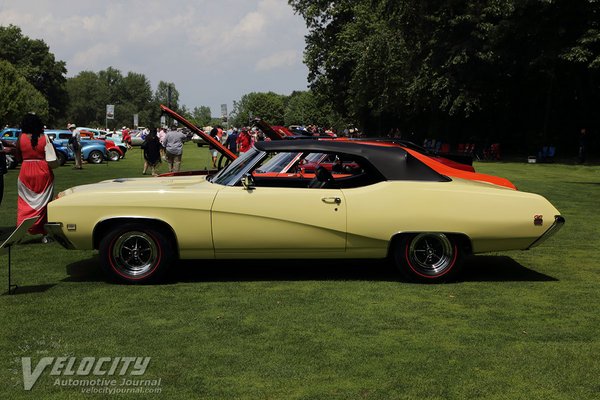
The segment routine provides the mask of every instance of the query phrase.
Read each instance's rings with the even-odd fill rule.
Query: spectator
[[[241,132],[236,141],[238,146],[239,153],[242,154],[248,151],[251,147],[253,143],[252,138],[246,129],[247,128],[242,128]]]
[[[74,153],[75,161],[75,169],[82,169],[82,165],[81,142],[81,135],[75,124],[68,124],[68,128],[71,132],[72,136],[69,140],[69,145]]]
[[[234,128],[228,135],[226,140],[224,144],[229,150],[235,154],[237,154],[238,153],[237,144],[238,135],[237,128]]]
[[[176,130],[171,130],[166,133],[165,140],[165,146],[167,162],[169,166],[169,172],[179,172],[182,158],[183,148],[183,144],[187,137],[183,132]]]
[[[131,136],[129,130],[126,126],[123,126],[122,131],[122,139],[125,144],[126,144],[127,148],[127,149],[131,149]]]
[[[156,172],[157,165],[161,163],[161,152],[162,146],[158,138],[156,128],[152,128],[149,132],[141,146],[144,152],[144,162],[143,175],[147,173],[148,167],[150,167],[152,172],[152,176],[159,176]]]
[[[22,132],[17,141],[17,158],[22,161],[18,181],[17,226],[26,219],[33,217],[39,218],[29,230],[29,234],[43,234],[42,243],[48,243],[49,239],[43,226],[47,221],[47,205],[53,196],[54,178],[52,170],[46,161],[45,149],[47,138],[44,134],[44,125],[39,116],[28,112],[23,119],[21,125]]]
[[[209,150],[211,155],[212,165],[213,168],[217,168],[217,162],[218,152],[217,148],[210,143],[209,144]],[[220,141],[218,128],[217,127],[213,127],[209,134],[211,138],[217,141]]]
[[[164,128],[161,128],[159,132],[158,133],[158,137],[161,144],[161,158],[166,161],[165,147],[166,143],[166,132]]]

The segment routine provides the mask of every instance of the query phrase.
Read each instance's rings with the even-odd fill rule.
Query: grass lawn
[[[266,262],[256,265],[246,262],[181,262],[171,282],[154,286],[125,286],[106,283],[98,268],[97,254],[89,251],[66,251],[55,243],[43,245],[34,237],[13,249],[13,279],[20,287],[15,296],[0,295],[0,399],[30,399],[111,398],[110,394],[84,394],[79,387],[58,387],[54,377],[48,367],[30,392],[24,391],[21,357],[32,357],[32,369],[41,357],[152,357],[143,379],[160,379],[160,394],[118,394],[119,398],[284,399],[591,399],[600,398],[600,243],[599,234],[600,166],[549,165],[520,163],[477,163],[477,171],[508,177],[519,189],[543,194],[562,212],[568,222],[558,234],[543,245],[528,252],[509,252],[472,257],[459,283],[424,285],[405,283],[383,262]],[[125,176],[141,176],[142,163],[139,149],[132,150],[123,161],[100,165],[85,165],[81,172],[68,165],[56,171],[56,191],[78,184]],[[0,210],[0,227],[14,226],[16,211],[16,170],[5,175],[5,197]],[[183,169],[198,169],[209,165],[208,149],[187,144],[184,154]],[[5,285],[7,256],[1,256],[0,282]]]

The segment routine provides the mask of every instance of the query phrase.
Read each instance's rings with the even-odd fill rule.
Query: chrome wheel
[[[145,275],[151,272],[159,264],[161,254],[155,240],[149,234],[139,231],[128,231],[116,238],[111,251],[113,266],[119,273],[133,278]]]
[[[99,164],[102,162],[103,158],[102,152],[95,150],[89,154],[88,159],[89,162],[95,164]]]
[[[406,252],[405,256],[409,266],[417,275],[428,277],[437,277],[442,275],[449,271],[455,263],[457,255],[456,247],[446,235],[442,233],[421,233],[412,238],[406,247]]]
[[[115,150],[110,150],[108,153],[108,157],[110,161],[118,161],[120,158],[120,154]]]
[[[112,280],[132,284],[145,284],[159,281],[166,273],[177,255],[175,249],[176,243],[173,237],[160,231],[163,230],[169,231],[169,226],[154,227],[150,221],[142,222],[131,222],[114,224],[112,229],[100,227],[100,233],[103,237],[99,245],[99,252],[102,268]]]
[[[6,165],[8,169],[14,169],[17,167],[18,163],[18,162],[15,157],[9,154],[6,154]]]

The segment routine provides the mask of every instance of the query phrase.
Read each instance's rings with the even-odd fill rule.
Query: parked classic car
[[[102,140],[98,140],[82,137],[81,140],[81,146],[82,158],[90,163],[95,164],[102,163],[103,160],[108,159],[108,155],[105,142]],[[68,140],[73,134],[68,130],[63,130],[47,129],[43,132],[52,139],[56,149],[62,155],[56,154],[60,157],[65,156],[67,161],[73,161],[75,158],[74,153],[68,145]],[[65,164],[61,161],[61,166]]]
[[[439,173],[455,178],[459,178],[491,183],[509,188],[516,189],[515,185],[507,179],[491,175],[472,172],[473,168],[467,164],[461,164],[462,168],[453,168],[459,163],[451,160],[422,153],[417,146],[411,143],[394,139],[380,139],[374,138],[362,140],[343,138],[321,138],[298,136],[294,140],[303,140],[352,142],[359,144],[384,146],[397,149],[402,153],[407,152],[420,160]],[[196,135],[212,145],[221,155],[218,160],[218,169],[220,169],[238,157],[219,142],[201,129],[197,127],[180,115],[161,104],[161,110],[193,131]],[[292,173],[313,174],[317,165],[311,162],[313,157],[322,157],[322,154],[309,155],[305,154],[297,154],[284,156],[290,161],[286,169],[278,170],[278,175]],[[274,141],[282,140],[287,136],[289,141],[291,137],[285,130],[275,130],[263,121],[255,118],[254,124],[262,128],[268,138]],[[198,170],[194,171],[185,171],[173,173],[166,173],[161,176],[180,176],[205,175],[217,171]],[[326,164],[321,161],[323,166],[330,169],[333,167],[333,163]]]
[[[324,135],[319,138],[326,139],[361,141],[378,141],[415,151],[431,158],[440,163],[453,168],[471,172],[476,172],[472,165],[473,161],[473,157],[465,154],[454,154],[448,153],[440,154],[437,152],[431,151],[410,141],[394,138],[383,137],[379,138],[357,138],[337,137],[330,135]],[[297,130],[299,129],[291,130],[281,126],[272,126],[260,118],[256,118],[251,122],[259,129],[271,140],[278,140],[282,139],[315,137],[311,135],[307,135],[307,131]]]
[[[76,127],[80,132],[85,133],[89,132],[92,135],[85,135],[94,139],[99,140],[107,140],[106,147],[108,158],[112,161],[119,161],[116,157],[118,153],[119,159],[124,157],[127,150],[127,146],[119,135],[115,135],[104,130],[92,128],[84,127]]]
[[[260,142],[216,175],[151,178],[114,179],[67,189],[48,205],[48,231],[64,247],[72,249],[98,249],[102,267],[111,278],[128,283],[141,283],[159,280],[177,259],[332,258],[391,259],[409,279],[431,282],[441,281],[457,275],[465,254],[518,249],[529,249],[538,245],[561,227],[565,221],[559,211],[543,197],[491,184],[461,179],[451,179],[437,172],[406,151],[374,144],[328,141],[299,140]],[[256,171],[280,153],[320,153],[332,155],[358,167],[339,173],[317,168],[314,178],[266,176]]]
[[[18,166],[19,162],[17,156],[16,140],[6,140],[2,139],[0,142],[2,143],[3,147],[2,151],[5,155],[5,160],[7,169],[14,169]]]
[[[16,141],[18,138],[21,132],[21,128],[5,128],[0,131],[0,139],[5,140],[12,141]]]

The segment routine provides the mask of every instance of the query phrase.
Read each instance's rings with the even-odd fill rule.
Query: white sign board
[[[106,105],[106,119],[114,119],[114,105]]]

